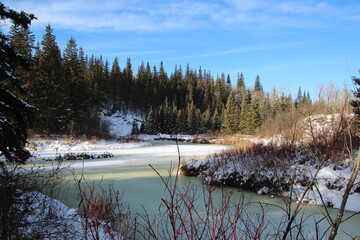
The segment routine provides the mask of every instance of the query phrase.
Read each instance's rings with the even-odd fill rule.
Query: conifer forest
[[[141,115],[144,119],[133,123],[133,133],[140,133],[197,134],[209,131],[220,131],[224,133],[232,133],[253,134],[267,120],[274,117],[278,114],[311,102],[310,93],[300,90],[295,98],[284,92],[277,92],[275,88],[272,92],[264,92],[259,75],[255,78],[253,88],[246,87],[243,73],[239,72],[236,80],[230,79],[230,75],[224,73],[214,76],[208,71],[200,67],[196,68],[189,66],[174,66],[174,70],[170,73],[166,72],[161,61],[158,66],[152,66],[148,63],[143,62],[140,66],[132,66],[131,59],[126,59],[122,65],[117,57],[110,63],[101,56],[87,56],[73,37],[69,39],[65,48],[61,50],[58,45],[52,27],[48,25],[41,41],[37,44],[31,31],[19,25],[13,25],[8,36],[10,45],[32,62],[31,71],[26,71],[21,67],[16,68],[16,74],[22,82],[27,94],[25,98],[27,102],[36,107],[33,123],[31,129],[38,134],[99,134],[104,128],[101,124],[100,117],[101,113],[109,115],[117,112],[126,113],[130,111]]]

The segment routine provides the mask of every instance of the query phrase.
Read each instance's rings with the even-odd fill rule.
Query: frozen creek
[[[87,181],[100,181],[105,186],[110,183],[114,184],[115,190],[120,191],[123,195],[122,201],[125,205],[129,204],[132,212],[143,212],[142,205],[151,214],[156,214],[164,189],[162,182],[155,172],[148,166],[150,164],[159,171],[162,176],[168,175],[171,166],[175,166],[178,161],[178,154],[175,142],[167,141],[151,141],[152,145],[133,148],[114,148],[105,150],[114,154],[114,158],[77,161],[71,164],[70,168],[75,170],[75,175],[84,174]],[[215,145],[207,145],[180,143],[179,145],[181,160],[184,161],[204,159],[210,154],[228,148],[227,146]],[[56,193],[58,199],[70,207],[77,207],[78,203],[77,192],[74,186],[74,182],[73,175],[69,172],[66,176],[62,187],[60,191]],[[235,189],[230,189],[233,193],[234,199],[244,196],[246,201],[268,203],[281,206],[282,202],[280,198],[272,198],[268,195],[258,195],[254,193],[242,191]],[[360,236],[360,229],[358,228],[360,220],[360,216],[357,215],[342,225],[337,239],[348,239],[349,237],[342,232],[346,232],[354,236]],[[265,215],[272,223],[279,222],[284,213],[278,207],[269,207]],[[202,186],[201,181],[197,178],[181,176],[181,184],[191,183],[198,187],[200,194]],[[306,214],[316,214],[321,217],[322,207],[308,205],[306,208]],[[50,151],[38,152],[40,158],[52,156],[56,153]],[[307,231],[311,232],[314,226],[312,217],[307,224]],[[256,212],[259,206],[255,204],[249,206],[248,210]],[[33,160],[35,161],[50,167],[50,163],[39,160]],[[96,152],[101,153],[105,151],[104,149],[98,150],[86,150],[86,152]],[[331,214],[335,215],[338,210],[334,209]],[[324,222],[323,226],[324,230],[328,225]],[[351,212],[347,212],[345,217],[351,214]],[[220,197],[220,191],[216,192]]]

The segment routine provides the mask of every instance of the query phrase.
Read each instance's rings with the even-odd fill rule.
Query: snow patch
[[[103,124],[105,124],[104,123],[109,125],[109,132],[111,136],[118,137],[129,136],[131,133],[133,121],[137,122],[140,129],[141,122],[144,120],[141,115],[130,112],[126,114],[120,113],[121,112],[116,112],[112,115],[108,115],[104,112],[102,112],[100,116],[101,116],[101,120]]]

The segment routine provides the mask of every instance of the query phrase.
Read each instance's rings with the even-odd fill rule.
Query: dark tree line
[[[263,89],[259,76],[255,77],[254,88],[246,88],[243,73],[238,74],[235,87],[232,86],[230,76],[223,74],[215,77],[202,68],[194,69],[187,65],[185,69],[180,66],[175,66],[174,71],[170,74],[165,71],[162,61],[159,66],[152,66],[148,63],[142,63],[135,73],[130,59],[126,60],[125,66],[121,67],[117,57],[111,64],[101,57],[85,56],[83,49],[79,47],[74,39],[70,37],[64,50],[60,50],[51,26],[47,26],[41,42],[34,45],[34,37],[28,29],[16,24],[11,29],[9,34],[10,44],[18,51],[25,55],[33,61],[32,72],[25,72],[20,68],[16,70],[25,87],[30,94],[28,99],[38,110],[35,116],[32,128],[38,133],[53,134],[97,134],[101,131],[100,112],[105,111],[108,115],[119,111],[125,113],[129,111],[137,112],[143,115],[145,119],[141,124],[135,122],[133,132],[158,133],[183,133],[194,134],[201,133],[211,130],[220,130],[226,133],[239,132],[245,134],[252,134],[260,127],[263,122],[281,112],[289,111],[294,107],[311,102],[310,96],[301,93],[294,101],[290,95],[278,94],[275,89],[272,93],[266,93]]]

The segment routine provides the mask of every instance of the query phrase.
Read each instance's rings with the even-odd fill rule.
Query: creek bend
[[[171,141],[151,141],[152,145],[146,147],[119,149],[112,149],[108,151],[114,154],[114,158],[98,159],[94,159],[74,162],[70,166],[71,171],[65,173],[65,178],[60,189],[55,193],[55,197],[70,207],[78,207],[79,200],[77,190],[74,184],[74,175],[79,177],[82,173],[87,182],[99,182],[105,187],[113,183],[114,189],[122,194],[122,202],[125,206],[129,205],[132,213],[142,213],[144,207],[149,214],[156,214],[164,192],[164,185],[155,171],[150,168],[149,163],[164,177],[168,176],[170,169],[174,169],[178,162],[178,150],[175,142]],[[270,197],[270,195],[259,195],[255,193],[232,188],[227,188],[227,190],[232,192],[232,197],[235,201],[243,196],[245,202],[260,202],[264,204],[271,204],[267,207],[266,214],[266,218],[271,222],[275,224],[280,221],[284,217],[284,213],[280,208],[274,206],[283,206],[282,200],[277,197]],[[201,144],[179,143],[180,157],[182,162],[188,161],[193,159],[200,160],[205,159],[211,154],[230,148],[229,146],[208,144]],[[342,224],[337,239],[350,239],[344,232],[350,233],[353,236],[360,236],[359,221],[360,223],[360,215],[356,215],[349,220]],[[180,176],[179,184],[183,185],[190,184],[199,189],[198,194],[202,192],[203,187],[199,178]],[[323,207],[307,205],[305,208],[305,215],[315,215],[317,219],[322,217]],[[312,232],[314,229],[314,221],[312,217],[305,225],[305,231]],[[259,211],[259,204],[249,204],[247,211],[255,213]],[[328,227],[327,221],[324,221],[319,227],[324,229]],[[220,198],[221,194],[221,190],[217,189],[214,196]],[[338,209],[331,209],[331,214],[334,218]],[[34,163],[40,163],[44,165],[43,161],[35,158]],[[345,212],[345,218],[353,214],[352,212]],[[54,153],[41,153],[42,156],[48,156]],[[50,166],[50,163],[46,162],[45,165]]]

